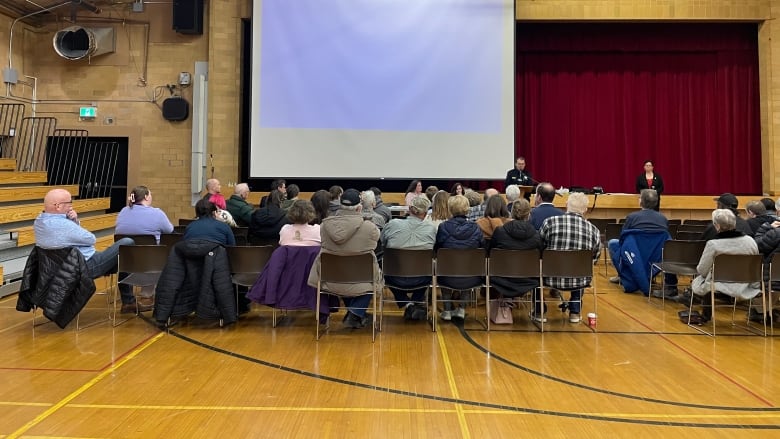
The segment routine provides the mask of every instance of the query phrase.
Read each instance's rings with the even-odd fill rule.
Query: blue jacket
[[[621,232],[619,258],[616,265],[621,282],[625,292],[632,292],[640,290],[645,296],[649,295],[650,283],[650,264],[661,260],[664,242],[672,238],[667,231],[650,231],[639,229],[625,229]],[[656,270],[653,275],[657,274]]]

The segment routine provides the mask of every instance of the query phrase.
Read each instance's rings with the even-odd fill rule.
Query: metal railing
[[[79,198],[90,198],[109,197],[115,174],[119,151],[119,143],[112,141],[90,141],[87,130],[59,129],[49,139],[47,147],[47,158],[46,167],[48,171],[48,185],[59,185],[78,184],[80,188]]]

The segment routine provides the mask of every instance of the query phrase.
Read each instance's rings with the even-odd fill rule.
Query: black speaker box
[[[162,107],[162,114],[165,119],[169,121],[178,121],[187,120],[189,113],[189,105],[187,101],[180,97],[172,97],[164,100]]]
[[[204,0],[173,0],[173,30],[179,33],[186,34],[192,34],[201,35],[203,31]]]

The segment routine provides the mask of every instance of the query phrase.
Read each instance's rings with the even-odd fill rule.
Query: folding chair
[[[593,274],[593,252],[590,250],[573,250],[569,251],[561,250],[545,250],[542,255],[541,270],[542,280],[546,278],[591,278],[590,282],[581,288],[583,290],[579,300],[581,308],[579,313],[583,315],[582,308],[584,304],[585,289],[590,287],[593,293],[594,305],[593,312],[597,312],[597,298],[595,285],[592,280]],[[544,282],[540,282],[540,289],[541,307],[543,312],[545,307],[544,290],[545,286]],[[542,320],[540,326],[542,333],[544,330],[544,320]],[[567,302],[562,293],[560,299],[563,303]]]
[[[123,238],[129,238],[133,239],[136,245],[157,245],[157,240],[154,235],[134,235],[114,234],[114,242],[116,242]]]
[[[239,286],[248,288],[253,285],[269,260],[274,249],[272,246],[228,246],[226,248],[230,264],[231,280],[235,288],[237,312],[239,308]],[[272,307],[272,325],[276,328],[276,309]]]
[[[479,321],[476,314],[477,306],[477,298],[478,292],[473,291],[482,287],[486,287],[485,278],[487,274],[487,260],[484,248],[465,249],[442,248],[437,250],[436,254],[435,271],[436,278],[434,283],[439,291],[442,287],[457,291],[470,291],[474,293],[472,302],[474,310],[474,316],[475,320]],[[478,277],[482,279],[474,285],[467,288],[460,288],[455,285],[448,285],[446,280],[442,280],[442,277],[449,277],[453,278],[464,277]],[[432,319],[438,318],[438,309],[437,304],[438,298],[438,294],[433,294],[432,306],[434,315]],[[461,300],[453,302],[465,302]]]
[[[382,271],[385,278],[385,287],[408,291],[420,289],[421,287],[410,288],[394,284],[386,278],[389,276],[407,278],[428,277],[431,279],[425,287],[426,291],[425,299],[422,303],[425,307],[426,311],[426,315],[431,314],[432,330],[435,331],[435,319],[428,305],[429,291],[435,287],[433,283],[434,271],[434,255],[432,250],[418,249],[407,249],[385,248],[382,265]],[[384,302],[395,302],[394,296],[392,300],[385,300],[384,294],[381,294],[379,304],[379,316],[378,331],[382,330]],[[411,303],[417,304],[420,302],[410,302]]]
[[[670,226],[674,225],[678,225],[678,226],[682,224],[682,220],[680,219],[669,219],[668,221],[668,225]]]
[[[183,233],[171,233],[167,234],[160,234],[160,240],[159,244],[171,248],[180,241],[183,237]]]
[[[516,278],[532,278],[536,280],[541,284],[540,273],[541,275],[541,255],[538,249],[520,250],[492,249],[488,261],[488,270],[486,279],[487,289],[486,301],[487,331],[490,332],[490,321],[491,293],[491,278],[499,277]],[[532,293],[533,289],[522,294],[526,295],[530,292]],[[533,303],[532,298],[529,303]]]
[[[132,286],[131,288],[156,285],[159,278],[167,262],[169,247],[156,245],[133,245],[131,246],[121,246],[119,249],[117,271],[121,273],[126,273],[129,275],[123,279],[118,281],[116,286],[113,290],[112,305],[113,303],[113,326],[115,327],[129,320],[128,318],[117,323],[117,311],[116,306],[118,290],[118,286],[123,284]],[[139,313],[138,306],[138,302],[136,299],[136,317]]]
[[[652,303],[653,296],[652,292],[653,280],[652,272],[658,269],[662,280],[661,289],[662,293],[661,295],[662,309],[665,305],[665,275],[670,274],[678,276],[682,276],[695,277],[698,273],[696,268],[703,252],[706,242],[700,241],[669,240],[664,243],[664,247],[662,251],[662,261],[651,264],[650,291],[648,298],[648,303]]]
[[[181,218],[180,217],[178,226],[186,226],[193,222],[193,221],[197,220],[197,218],[185,219],[186,218]]]
[[[773,297],[773,293],[780,293],[780,288],[775,288],[774,285],[780,285],[780,253],[774,253],[770,261],[768,269],[769,274],[768,278],[768,282],[765,288],[767,300],[766,301],[766,305],[764,309],[764,314],[770,313],[774,317],[772,311],[774,302]],[[773,325],[778,323],[772,318],[771,334],[774,335]]]
[[[706,230],[707,225],[699,224],[690,224],[686,221],[687,222],[677,227],[678,232],[694,232],[700,234]]]
[[[712,274],[710,286],[710,304],[711,310],[712,332],[708,332],[696,325],[691,324],[691,314],[693,310],[694,295],[692,293],[688,311],[688,325],[698,331],[713,337],[715,336],[715,304],[716,282],[727,283],[756,283],[760,285],[760,295],[763,309],[766,309],[766,300],[762,271],[762,255],[738,255],[720,254],[715,257],[712,268]],[[739,299],[735,298],[732,307],[732,326],[739,326],[735,322],[736,305]],[[742,328],[754,333],[754,329],[750,325],[750,320],[746,318],[746,325]],[[766,319],[763,319],[763,335],[767,336]],[[753,305],[753,298],[749,299],[748,314]]]
[[[712,223],[712,220],[708,219],[686,219],[683,223],[683,225],[692,225],[707,226]]]
[[[701,241],[701,232],[685,230],[681,230],[678,228],[675,239],[681,241]],[[679,226],[682,227],[684,226]]]
[[[320,274],[317,284],[317,297],[316,310],[320,309],[322,293],[337,296],[340,294],[322,290],[322,283],[358,284],[363,283],[371,283],[373,288],[372,295],[372,342],[375,342],[376,330],[376,313],[378,286],[375,280],[375,259],[372,253],[353,255],[338,255],[326,253],[320,253]],[[316,340],[320,340],[320,324],[319,313],[315,312],[316,326]]]
[[[245,246],[249,245],[248,241],[248,237],[249,227],[233,227],[232,230],[236,242],[236,246]]]

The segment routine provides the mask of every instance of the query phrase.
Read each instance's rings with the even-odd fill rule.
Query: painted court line
[[[437,337],[441,351],[450,389],[454,398],[459,400],[460,398],[450,360],[443,335],[441,331],[437,331]],[[463,438],[467,439],[471,438],[470,434],[463,410],[463,406],[459,403],[455,403],[454,405],[462,432]]]

